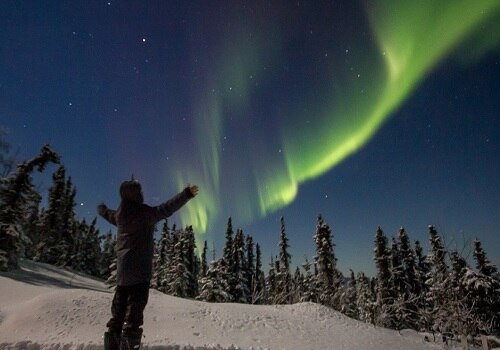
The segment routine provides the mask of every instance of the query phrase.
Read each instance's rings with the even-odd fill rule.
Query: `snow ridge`
[[[257,305],[226,303],[220,304],[177,298],[151,289],[149,301],[145,313],[143,350],[321,350],[325,349],[348,350],[418,350],[439,348],[438,344],[427,343],[423,341],[424,336],[415,332],[402,332],[376,327],[350,318],[330,308],[315,303],[302,303],[290,305]],[[105,325],[110,316],[110,306],[113,295],[102,283],[82,276],[71,275],[65,270],[32,262],[22,265],[21,269],[8,273],[0,273],[0,350],[102,350]]]

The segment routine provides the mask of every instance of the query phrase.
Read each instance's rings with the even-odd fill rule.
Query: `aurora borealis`
[[[499,137],[498,66],[500,35],[500,5],[495,0],[459,1],[379,1],[241,1],[57,2],[46,5],[9,1],[0,5],[5,30],[1,35],[0,125],[10,129],[9,141],[27,158],[48,141],[60,153],[78,189],[79,213],[92,220],[95,204],[103,200],[111,207],[117,205],[119,183],[133,174],[142,182],[147,203],[157,204],[189,183],[200,186],[199,196],[171,219],[179,225],[193,225],[199,241],[205,239],[220,247],[228,216],[263,245],[266,257],[274,253],[281,214],[287,221],[294,255],[298,264],[304,254],[311,255],[315,216],[321,212],[337,234],[340,267],[369,268],[372,238],[378,224],[390,233],[405,224],[415,239],[425,240],[426,224],[440,224],[449,237],[485,235],[487,242],[500,249],[500,242],[491,232],[500,222],[498,166]],[[357,252],[352,241],[362,241],[365,258],[355,261],[348,259]]]
[[[317,67],[324,70],[319,78],[327,82],[312,82],[321,86],[322,101],[310,101],[307,97],[316,92],[306,90],[303,101],[282,104],[278,99],[279,111],[267,105],[265,113],[278,120],[277,125],[266,125],[275,129],[274,138],[260,137],[262,124],[249,122],[254,116],[252,110],[261,106],[261,95],[254,91],[260,88],[252,84],[254,79],[262,79],[264,86],[268,77],[258,77],[258,67],[281,60],[286,43],[300,35],[291,20],[285,27],[262,26],[261,23],[271,23],[273,11],[252,13],[245,28],[234,31],[234,26],[239,27],[237,12],[224,18],[230,24],[211,33],[223,43],[214,62],[208,63],[216,71],[208,73],[207,83],[195,97],[202,104],[194,113],[194,126],[199,145],[196,149],[202,171],[191,162],[182,162],[172,170],[178,173],[179,189],[184,185],[183,178],[196,179],[205,190],[200,201],[180,215],[185,224],[194,223],[199,232],[206,231],[208,221],[221,211],[216,201],[221,195],[222,184],[231,181],[223,175],[245,179],[245,186],[232,185],[227,196],[249,199],[241,202],[237,201],[223,211],[232,212],[246,222],[288,205],[295,199],[301,183],[319,177],[367,143],[384,122],[440,60],[445,59],[462,41],[484,25],[499,8],[495,1],[436,2],[431,0],[422,2],[406,1],[380,1],[364,5],[368,19],[365,30],[370,33],[361,38],[352,38],[354,49],[330,53],[333,60],[348,55],[352,65]],[[245,131],[239,137],[238,152],[247,155],[239,161],[225,162],[222,150],[225,133],[232,134],[234,128]],[[335,29],[335,15],[321,29],[327,58],[329,49],[342,39]],[[499,36],[480,37],[487,47],[499,42]],[[286,56],[293,60],[302,54],[292,47]],[[306,64],[312,70],[317,64],[312,56]],[[286,72],[285,80],[297,73],[293,68]],[[269,36],[272,43],[262,43]],[[231,167],[232,172],[222,168]]]

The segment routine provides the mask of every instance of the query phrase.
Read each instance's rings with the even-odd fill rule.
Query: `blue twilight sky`
[[[427,225],[435,225],[449,247],[471,253],[470,242],[478,236],[492,261],[500,266],[500,155],[499,40],[500,6],[482,1],[462,13],[450,2],[442,1],[451,8],[433,10],[433,1],[400,2],[391,13],[390,2],[320,1],[316,2],[286,1],[48,1],[1,1],[0,7],[0,125],[8,129],[7,139],[23,160],[33,156],[47,142],[59,153],[77,189],[78,215],[92,221],[97,203],[104,202],[112,208],[119,205],[118,186],[133,173],[142,183],[146,202],[155,206],[191,182],[200,185],[200,195],[168,221],[172,224],[194,223],[199,241],[206,239],[220,257],[228,217],[261,245],[265,264],[277,253],[281,215],[285,218],[293,265],[313,259],[316,218],[320,213],[333,230],[339,269],[346,275],[350,269],[374,274],[373,241],[378,225],[391,237],[404,225],[412,241],[419,240],[427,247]],[[44,191],[50,186],[50,176],[34,176]],[[103,232],[113,228],[99,218],[98,225]],[[360,138],[360,131],[370,124],[370,133]],[[346,146],[350,151],[336,157]],[[431,13],[443,16],[432,21]],[[407,11],[405,5],[417,7]]]

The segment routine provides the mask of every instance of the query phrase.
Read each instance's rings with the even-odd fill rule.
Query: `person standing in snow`
[[[108,330],[104,335],[104,350],[139,350],[142,335],[143,311],[148,301],[150,281],[152,276],[153,242],[154,228],[157,222],[170,216],[179,209],[198,193],[198,186],[189,186],[167,201],[158,206],[152,207],[143,203],[144,199],[140,183],[132,177],[132,180],[123,182],[120,187],[121,204],[117,210],[111,210],[104,204],[100,204],[97,209],[100,216],[117,227],[117,284],[111,308],[112,316],[107,324]]]

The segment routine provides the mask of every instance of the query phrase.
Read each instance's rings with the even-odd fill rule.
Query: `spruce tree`
[[[264,273],[262,270],[262,262],[260,245],[257,242],[256,247],[256,253],[255,272],[253,278],[255,282],[255,286],[252,290],[252,297],[251,304],[262,303],[262,295],[264,291],[265,285],[265,278]]]
[[[104,243],[103,241],[103,246],[102,253],[100,259],[100,276],[106,280],[108,280],[112,273],[112,265],[117,258],[116,245],[116,239],[113,235],[111,230],[103,237]]]
[[[75,245],[76,233],[73,229],[76,218],[75,208],[76,206],[75,200],[76,196],[76,190],[73,185],[70,177],[68,177],[65,184],[61,207],[61,223],[60,232],[61,240],[58,245],[58,251],[60,252],[60,256],[56,264],[62,266],[66,266],[70,264],[74,253],[73,249]]]
[[[299,302],[315,302],[313,303],[319,302],[316,283],[316,276],[311,269],[311,265],[306,256],[304,264],[302,266],[304,269],[305,273],[303,286],[304,288],[302,296]]]
[[[169,264],[167,250],[170,242],[170,230],[168,224],[168,220],[165,220],[162,228],[162,232],[159,241],[157,245],[156,250],[154,265],[154,270],[152,280],[153,289],[154,288],[164,293],[166,292],[166,281],[167,283],[166,274]]]
[[[15,168],[16,160],[16,154],[12,154],[11,149],[11,145],[6,141],[6,137],[8,133],[4,127],[0,126],[0,179],[6,178],[11,172]]]
[[[24,233],[22,241],[22,247],[24,250],[24,257],[32,261],[36,253],[36,247],[39,243],[40,231],[40,205],[42,198],[38,192],[32,190],[26,197],[27,202],[26,205],[26,214],[20,224],[20,231]],[[23,256],[22,251],[20,256]]]
[[[99,276],[99,264],[101,253],[99,235],[99,231],[96,227],[96,222],[97,218],[93,218],[92,223],[85,228],[85,232],[83,233],[84,241],[83,249],[82,254],[83,259],[80,271],[97,277]]]
[[[426,297],[428,290],[427,280],[429,276],[429,266],[427,262],[427,257],[424,255],[422,247],[419,241],[417,239],[415,242],[416,270],[416,275],[418,283],[419,288],[419,292],[416,297],[416,301],[415,304],[417,312],[417,324],[416,329],[423,330],[429,329],[431,321],[426,311],[428,308],[428,303]]]
[[[476,266],[480,273],[490,277],[493,277],[498,272],[496,266],[491,263],[487,257],[485,252],[482,247],[480,240],[476,238],[474,242],[474,250],[473,255],[476,261]]]
[[[376,323],[381,326],[390,328],[394,326],[393,317],[391,314],[391,307],[394,302],[394,296],[392,292],[393,288],[392,284],[390,252],[387,247],[387,239],[382,229],[378,227],[375,240],[375,250],[374,248],[375,255],[374,259],[376,264],[377,272],[377,296],[376,300],[377,306],[377,316]]]
[[[420,294],[420,287],[419,282],[417,276],[417,271],[415,259],[415,254],[411,247],[409,238],[404,228],[402,227],[399,232],[400,248],[401,258],[402,258],[404,278],[406,282],[407,290],[408,294],[416,295]]]
[[[185,246],[185,255],[186,265],[188,273],[187,292],[187,296],[193,298],[198,294],[198,278],[200,266],[199,261],[195,253],[196,248],[194,232],[192,226],[188,226],[184,232]]]
[[[406,281],[404,271],[403,261],[399,246],[396,239],[392,237],[391,254],[391,286],[393,286],[393,290],[392,292],[394,300],[392,306],[391,304],[388,310],[392,317],[393,328],[398,329],[407,328],[409,327],[408,323],[409,311],[407,308],[407,300],[408,294]]]
[[[223,265],[225,269],[222,273],[221,279],[223,277],[224,283],[229,287],[228,294],[231,301],[235,300],[236,278],[234,274],[235,269],[234,256],[233,231],[232,224],[232,220],[230,216],[228,219],[226,232],[225,237],[225,245],[223,251],[223,257],[224,263]]]
[[[410,242],[407,234],[404,228],[401,228],[399,232],[400,247],[400,251],[403,267],[403,273],[405,285],[404,295],[402,295],[403,311],[401,318],[401,326],[405,328],[418,329],[418,306],[421,290],[417,275],[418,275],[415,259],[415,254],[410,245]]]
[[[304,291],[304,277],[301,272],[299,267],[297,265],[294,275],[291,288],[291,303],[294,304],[300,302],[302,298]]]
[[[230,297],[228,293],[227,294],[228,286],[225,280],[221,277],[226,269],[224,259],[220,259],[217,261],[212,261],[206,275],[200,279],[200,293],[195,299],[211,302],[216,302],[221,303],[230,301]]]
[[[182,297],[186,297],[188,294],[188,285],[190,277],[189,275],[189,271],[186,265],[186,257],[185,252],[186,242],[183,236],[182,231],[176,231],[173,235],[178,238],[173,240],[176,241],[174,248],[174,252],[171,269],[173,269],[172,274],[172,280],[168,290],[168,294],[175,296]]]
[[[65,210],[66,179],[66,175],[64,166],[60,166],[56,172],[52,176],[53,183],[49,190],[48,206],[43,219],[43,230],[41,234],[41,241],[37,249],[36,260],[50,264],[56,264],[60,262],[61,256],[65,255],[68,246],[67,241],[67,237],[63,236],[62,228],[65,223],[63,223],[63,214]]]
[[[446,282],[448,275],[448,268],[445,261],[446,251],[441,239],[434,226],[429,225],[429,242],[430,248],[427,260],[430,269],[427,276],[426,281],[428,288],[426,293],[424,318],[427,323],[428,330],[440,332],[444,330],[448,315],[446,308],[447,293]]]
[[[418,284],[421,290],[421,294],[427,292],[427,283],[426,283],[428,275],[430,269],[427,260],[427,256],[423,255],[423,250],[419,241],[417,239],[415,242],[415,254],[417,262],[416,269],[417,278]]]
[[[228,219],[226,232],[225,237],[225,244],[223,252],[223,259],[225,260],[226,264],[230,265],[232,264],[233,256],[233,235],[232,220],[230,216]]]
[[[395,238],[392,238],[391,253],[391,285],[394,287],[393,291],[395,297],[405,294],[406,290],[406,283],[405,279],[403,263],[401,253],[399,247]]]
[[[354,271],[350,270],[351,274],[350,279],[341,289],[342,291],[340,299],[340,311],[347,316],[355,319],[359,319],[357,304],[357,281],[355,276]]]
[[[475,306],[475,332],[487,335],[489,334],[500,335],[500,277],[496,266],[492,264],[486,256],[486,253],[482,247],[480,242],[477,238],[474,242],[474,257],[476,261],[477,273],[468,268],[464,278],[464,284],[469,294],[469,302]]]
[[[292,280],[290,270],[291,256],[288,252],[289,245],[288,240],[286,234],[284,218],[282,216],[280,220],[281,224],[281,228],[279,246],[279,256],[280,268],[277,272],[276,280],[277,286],[277,291],[276,302],[279,304],[291,304],[292,295],[291,294],[291,288]]]
[[[243,231],[238,228],[233,243],[233,267],[231,271],[231,277],[229,281],[229,290],[234,302],[245,303],[248,301],[248,297],[250,293],[247,287],[248,286],[246,264],[245,244]]]
[[[43,171],[48,163],[59,163],[59,156],[47,145],[45,145],[38,156],[17,166],[17,171],[13,173],[3,181],[0,187],[0,270],[5,271],[18,266],[18,259],[22,248],[22,244],[25,234],[20,230],[21,220],[25,215],[26,205],[27,200],[26,196],[33,191],[31,174],[36,168],[39,172]]]
[[[248,295],[248,302],[253,303],[254,298],[255,286],[256,282],[255,275],[255,265],[254,248],[253,239],[251,235],[247,235],[245,239],[246,249],[246,276]]]
[[[363,272],[359,272],[357,276],[357,280],[356,284],[357,290],[357,298],[356,302],[358,319],[364,322],[374,324],[375,326],[375,312],[376,306],[374,301],[375,297],[370,286],[370,282]]]
[[[207,256],[208,248],[206,239],[204,242],[204,245],[201,257],[201,273],[200,277],[202,278],[206,276],[208,271]]]
[[[316,253],[315,260],[318,272],[317,275],[317,285],[319,296],[319,301],[323,304],[333,307],[338,310],[338,306],[335,302],[335,294],[336,294],[341,282],[339,273],[336,268],[336,259],[334,253],[334,245],[332,242],[332,234],[329,226],[325,223],[320,215],[318,218],[316,229],[316,233],[314,236],[316,247]]]
[[[163,283],[165,289],[164,293],[168,294],[172,294],[173,286],[173,282],[176,275],[176,271],[177,257],[176,258],[177,247],[179,240],[179,235],[175,225],[175,223],[172,228],[172,232],[170,236],[170,244],[167,245],[166,258],[167,263],[166,267],[165,276],[165,280]]]
[[[471,314],[469,307],[467,292],[465,288],[464,278],[468,268],[467,264],[463,258],[459,255],[457,251],[453,251],[450,255],[451,265],[450,273],[447,277],[446,283],[446,287],[449,291],[446,305],[442,305],[448,310],[448,317],[447,321],[442,324],[443,332],[460,335],[465,334],[470,334],[472,319],[469,317]]]
[[[270,262],[268,275],[266,279],[265,288],[265,299],[267,304],[274,304],[276,296],[276,266],[273,257],[271,257],[271,261]]]

